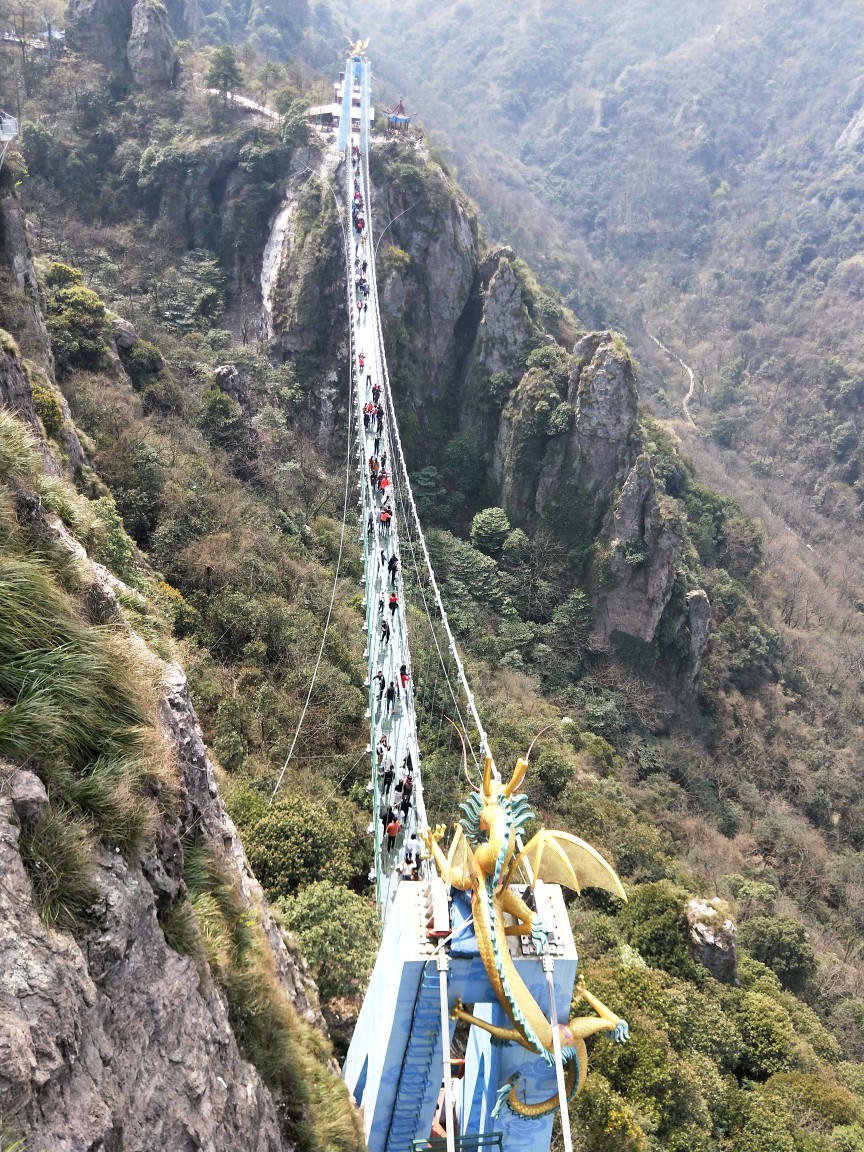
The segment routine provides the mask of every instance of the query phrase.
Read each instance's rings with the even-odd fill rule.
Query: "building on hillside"
[[[411,120],[417,116],[416,112],[410,114],[406,113],[401,97],[395,108],[391,110],[384,109],[387,117],[388,125],[392,128],[399,130],[403,130],[410,126]]]
[[[338,81],[334,85],[334,102],[310,107],[307,111],[307,117],[319,125],[326,128],[338,129],[340,121],[343,97],[343,89],[345,73],[341,70]],[[352,97],[351,113],[353,130],[359,131],[361,94],[359,82],[355,82]],[[375,118],[375,108],[370,106],[369,115],[369,126],[373,125]]]

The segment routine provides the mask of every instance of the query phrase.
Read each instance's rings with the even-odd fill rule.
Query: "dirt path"
[[[684,414],[689,423],[695,426],[695,422],[692,417],[689,408],[689,403],[693,396],[695,388],[695,380],[693,370],[682,359],[672,352],[656,337],[649,333],[647,333],[657,346],[669,356],[678,362],[688,375],[689,379],[689,389],[682,403]]]

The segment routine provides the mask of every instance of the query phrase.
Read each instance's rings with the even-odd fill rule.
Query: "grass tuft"
[[[215,978],[225,993],[233,1029],[243,1054],[253,1063],[274,1096],[286,1133],[303,1152],[352,1152],[363,1147],[362,1132],[343,1083],[327,1066],[333,1054],[324,1036],[301,1019],[279,983],[269,945],[262,928],[243,903],[230,872],[201,841],[184,845],[185,875],[195,919]]]
[[[0,481],[16,483],[32,479],[41,471],[39,451],[35,440],[24,424],[5,409],[0,409]]]
[[[0,488],[0,756],[33,769],[46,785],[52,802],[35,827],[22,830],[22,854],[30,874],[37,903],[45,921],[71,927],[80,923],[95,896],[92,861],[96,838],[119,848],[129,859],[141,851],[151,838],[157,813],[173,808],[175,785],[154,722],[154,669],[146,665],[124,630],[90,625],[82,617],[72,596],[61,585],[81,587],[78,560],[64,548],[46,543],[17,520],[14,493]],[[34,441],[21,422],[0,410],[0,483],[29,485],[40,464]],[[43,483],[43,496],[66,518],[76,515],[77,502],[54,483]]]
[[[31,879],[36,904],[43,922],[52,926],[71,928],[79,927],[85,919],[87,910],[99,896],[93,873],[93,847],[87,823],[50,801],[34,825],[22,828],[20,843],[22,859]]]

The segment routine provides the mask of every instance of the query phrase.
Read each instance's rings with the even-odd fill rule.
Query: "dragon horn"
[[[457,724],[445,715],[445,719],[454,729],[459,737],[462,748],[463,764],[463,771],[469,785],[474,791],[479,792],[480,790],[470,779],[468,772],[466,743],[461,730]]]
[[[518,758],[511,778],[503,788],[504,795],[511,796],[520,786],[524,779],[528,766],[527,759]]]
[[[492,768],[493,762],[491,754],[487,749],[485,753],[483,781],[483,794],[487,797],[492,796]]]
[[[510,780],[503,789],[505,794],[509,796],[513,794],[521,785],[527,772],[529,759],[535,743],[539,738],[551,725],[547,725],[534,737],[524,758],[520,757],[517,761],[513,774]]]

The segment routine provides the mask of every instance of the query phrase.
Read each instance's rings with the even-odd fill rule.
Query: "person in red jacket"
[[[396,839],[401,831],[401,822],[397,815],[386,827],[387,841],[387,850],[392,852],[395,846]]]

